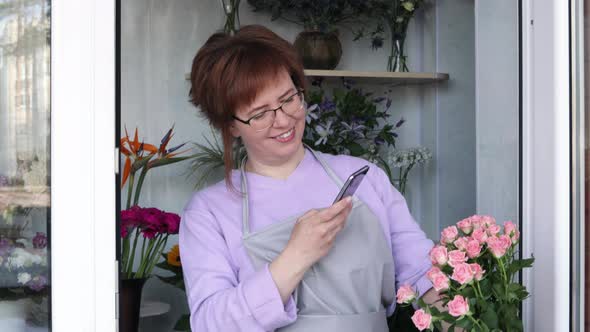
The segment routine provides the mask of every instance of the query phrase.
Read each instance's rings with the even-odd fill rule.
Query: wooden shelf
[[[311,77],[322,77],[326,79],[347,78],[360,83],[393,85],[416,84],[427,84],[445,81],[449,80],[449,73],[413,72],[403,72],[359,71],[337,70],[314,70],[306,69],[305,72],[306,76]],[[190,81],[190,74],[186,74],[185,79]]]
[[[449,74],[445,73],[412,72],[358,71],[336,70],[305,70],[305,74],[309,77],[324,77],[325,79],[332,78],[345,78],[350,79],[356,82],[399,85],[404,84],[426,84],[447,81],[449,78]]]

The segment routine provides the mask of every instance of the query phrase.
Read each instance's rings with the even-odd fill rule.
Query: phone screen
[[[346,197],[353,195],[359,186],[369,169],[369,166],[365,166],[350,175],[346,182],[337,196],[334,202],[335,203]]]

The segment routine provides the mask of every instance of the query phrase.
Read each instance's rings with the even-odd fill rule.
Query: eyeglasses
[[[298,91],[284,100],[278,108],[263,111],[254,115],[247,120],[243,120],[233,116],[234,119],[243,123],[251,126],[255,131],[259,132],[269,128],[272,126],[276,117],[276,113],[280,108],[287,116],[295,117],[304,107],[303,90],[298,88]]]

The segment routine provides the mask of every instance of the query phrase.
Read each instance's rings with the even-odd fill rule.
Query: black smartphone
[[[369,169],[369,166],[365,166],[350,175],[337,196],[333,204],[348,196],[352,196],[358,188],[364,177],[367,173]]]

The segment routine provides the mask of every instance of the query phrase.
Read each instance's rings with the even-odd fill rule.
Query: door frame
[[[521,248],[523,257],[536,256],[533,268],[523,271],[523,282],[532,296],[523,303],[523,318],[526,331],[570,331],[570,245],[571,217],[570,202],[571,197],[570,176],[570,48],[569,29],[570,20],[569,1],[557,0],[523,0],[522,41],[522,125],[522,221],[523,239]]]
[[[53,0],[51,6],[51,218],[51,318],[53,331],[117,331],[117,289],[118,276],[116,257],[116,187],[115,179],[118,160],[115,150],[115,51],[115,0],[79,0],[75,1]]]

